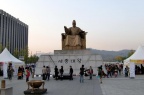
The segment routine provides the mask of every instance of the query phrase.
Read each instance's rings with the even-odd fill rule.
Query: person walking
[[[85,69],[83,64],[82,67],[80,69],[80,83],[83,83],[84,81],[84,71]]]
[[[102,66],[98,67],[98,75],[100,79],[100,83],[102,83],[102,77],[103,75],[102,70]]]
[[[63,66],[61,66],[60,73],[60,77],[62,81],[63,79],[63,72],[64,74]]]
[[[73,80],[73,69],[71,65],[70,68],[69,72],[70,76],[70,80]]]
[[[46,80],[49,80],[50,78],[50,73],[51,71],[49,66],[47,66],[46,69]]]
[[[93,70],[91,66],[90,67],[88,73],[89,73],[90,79],[91,81],[93,74]]]

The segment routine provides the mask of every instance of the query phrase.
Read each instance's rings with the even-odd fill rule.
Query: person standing
[[[49,66],[47,66],[46,69],[46,80],[49,80],[50,76],[50,73],[51,71]]]
[[[124,71],[125,71],[125,77],[128,77],[128,68],[126,67]]]
[[[8,76],[8,79],[11,80],[12,78],[12,70],[11,66],[8,66],[7,72]]]
[[[55,78],[57,81],[58,77],[58,72],[59,74],[58,69],[56,65],[54,69],[55,73]]]
[[[26,76],[26,82],[30,81],[29,80],[30,74],[30,72],[27,66],[26,68],[26,72],[25,70]]]
[[[18,69],[18,79],[22,79],[22,70],[20,66]]]
[[[42,79],[45,80],[46,78],[46,70],[45,66],[43,66],[42,73]]]
[[[82,67],[80,69],[80,83],[83,83],[84,81],[84,68],[85,70],[84,65],[82,65]]]
[[[63,72],[64,74],[63,66],[61,66],[60,73],[60,77],[62,81],[63,79]]]
[[[10,66],[11,72],[11,76],[13,77],[15,71],[12,66]]]
[[[70,80],[73,80],[73,69],[71,65],[70,67],[70,71],[69,69],[70,76]]]
[[[88,72],[89,72],[90,79],[92,79],[93,74],[93,70],[91,66],[90,67]]]
[[[23,76],[24,72],[25,71],[23,66],[21,66],[21,70],[22,74],[21,77],[23,80]]]

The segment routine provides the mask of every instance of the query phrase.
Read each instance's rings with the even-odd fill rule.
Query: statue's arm
[[[79,33],[80,36],[83,40],[85,37],[85,31],[81,30]]]
[[[64,27],[65,33],[68,34],[69,34],[70,31],[69,30],[65,25]]]

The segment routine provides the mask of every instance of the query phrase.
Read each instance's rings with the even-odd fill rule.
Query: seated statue
[[[78,27],[76,27],[76,22],[74,19],[72,23],[73,27],[67,28],[68,27],[64,26],[65,33],[62,33],[62,50],[75,50],[80,49],[78,50],[82,49],[86,49],[86,36],[85,38],[86,32],[82,30]]]

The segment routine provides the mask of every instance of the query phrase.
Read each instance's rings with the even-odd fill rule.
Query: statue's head
[[[74,19],[72,23],[73,27],[76,27],[76,21]]]

